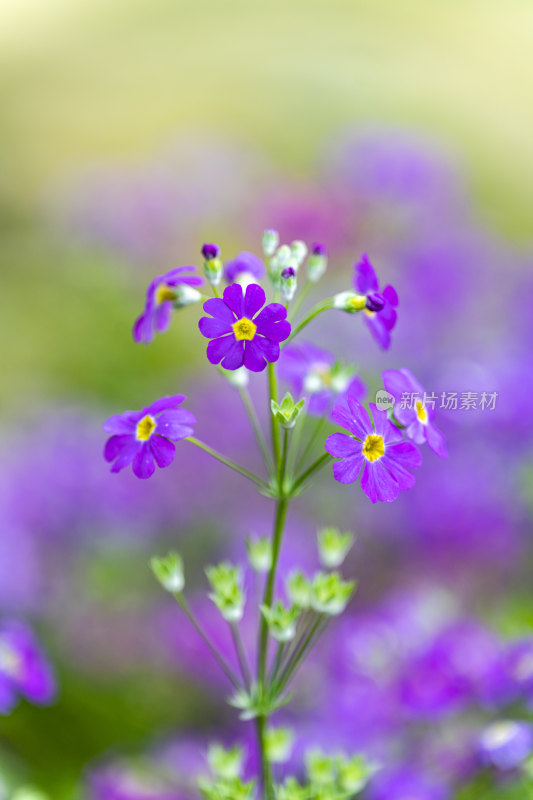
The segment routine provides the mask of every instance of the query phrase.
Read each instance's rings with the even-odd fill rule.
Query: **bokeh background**
[[[487,725],[506,719],[528,722],[533,670],[531,574],[531,343],[533,168],[533,6],[524,0],[416,0],[251,2],[104,0],[4,0],[0,6],[1,146],[0,151],[1,355],[0,616],[32,626],[54,668],[59,692],[49,708],[24,702],[0,719],[0,797],[10,798],[18,785],[34,786],[54,799],[129,800],[193,797],[180,786],[210,735],[233,736],[236,721],[220,700],[223,688],[198,649],[177,612],[154,584],[146,565],[150,554],[172,544],[184,551],[207,625],[210,621],[201,565],[224,554],[242,558],[244,534],[266,532],[270,523],[266,504],[243,495],[242,485],[197,454],[188,455],[144,485],[130,475],[110,476],[101,457],[103,418],[173,391],[187,392],[203,438],[246,458],[252,443],[236,398],[207,365],[194,311],[176,316],[171,331],[148,348],[133,345],[130,326],[142,307],[144,288],[152,277],[177,264],[199,264],[202,241],[218,241],[228,258],[243,249],[258,251],[263,228],[278,227],[284,239],[325,240],[332,267],[322,294],[347,287],[354,259],[365,249],[401,295],[401,315],[392,350],[383,355],[349,317],[325,321],[309,335],[356,364],[373,390],[384,368],[409,366],[432,391],[498,391],[497,409],[443,414],[451,458],[441,464],[428,452],[417,488],[389,508],[372,509],[357,488],[340,491],[324,476],[319,494],[299,506],[291,523],[287,562],[313,565],[315,520],[353,528],[359,538],[349,568],[362,582],[349,616],[317,654],[294,717],[301,741],[315,734],[377,754],[388,766],[379,797],[428,799],[526,795],[520,764],[532,749],[520,739],[505,770],[489,769],[480,739]]]

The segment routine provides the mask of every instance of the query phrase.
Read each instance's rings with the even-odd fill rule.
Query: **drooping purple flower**
[[[355,482],[362,470],[361,487],[374,504],[376,501],[391,502],[397,498],[400,490],[410,489],[415,485],[415,479],[410,470],[419,467],[422,459],[417,447],[410,442],[403,441],[401,433],[388,419],[386,411],[379,411],[373,402],[369,404],[373,420],[373,425],[368,413],[356,397],[349,394],[347,398],[349,410],[341,406],[335,406],[331,416],[333,420],[348,431],[348,434],[338,433],[331,434],[326,441],[325,450],[340,460],[333,464],[333,472],[337,481],[347,484]]]
[[[265,267],[263,261],[253,253],[247,251],[243,251],[234,259],[226,262],[224,266],[225,277],[229,284],[237,282],[245,286],[257,282],[257,279],[263,278],[265,271]]]
[[[308,342],[295,345],[291,344],[285,347],[280,358],[279,375],[291,385],[291,389],[297,397],[308,396],[307,413],[313,416],[321,416],[330,410],[333,401],[344,405],[348,393],[360,400],[364,398],[366,391],[366,386],[360,377],[354,374],[354,370],[337,361],[333,354]]]
[[[23,623],[15,621],[5,621],[0,624],[0,714],[8,714],[16,704],[18,693],[33,703],[39,705],[47,705],[53,701],[56,690],[56,686],[51,666],[42,651],[32,631]]]
[[[257,284],[250,284],[243,296],[243,289],[237,282],[224,289],[223,298],[211,298],[205,302],[203,308],[212,317],[202,317],[199,322],[199,329],[204,336],[212,340],[207,346],[207,358],[213,364],[221,364],[225,369],[235,370],[244,365],[248,369],[254,372],[261,372],[268,362],[272,363],[278,360],[280,353],[279,343],[287,339],[292,329],[286,318],[287,313],[285,307],[277,302],[264,306],[266,298],[264,290]]]
[[[444,437],[434,423],[436,398],[431,399],[409,369],[403,368],[398,370],[386,370],[382,375],[385,389],[395,397],[394,414],[395,418],[404,426],[407,437],[417,444],[427,443],[432,450],[440,457],[447,458],[446,444]]]
[[[122,414],[113,416],[104,423],[104,431],[112,435],[105,445],[104,458],[109,462],[113,462],[111,471],[117,473],[131,464],[134,474],[141,479],[149,478],[155,470],[155,464],[161,468],[169,466],[173,461],[175,454],[174,441],[178,441],[192,434],[196,419],[192,413],[184,409],[176,408],[186,399],[184,395],[174,395],[162,398],[140,411],[127,411]]]
[[[533,725],[522,721],[509,721],[505,720],[493,723],[484,729],[480,737],[479,745],[481,758],[484,763],[495,767],[501,770],[509,770],[517,767],[533,753]]]
[[[147,288],[145,308],[143,314],[139,316],[133,327],[133,338],[138,343],[150,343],[153,339],[156,332],[164,332],[169,327],[173,305],[179,298],[179,286],[198,287],[203,283],[203,279],[197,275],[186,274],[195,270],[194,266],[181,266],[173,269],[162,275],[155,278]]]
[[[362,295],[366,296],[366,305],[363,312],[366,323],[376,342],[384,349],[388,349],[391,341],[391,332],[397,323],[397,313],[395,309],[398,305],[398,296],[396,291],[391,285],[387,285],[381,291],[376,273],[367,255],[363,254],[360,261],[354,265],[354,287]]]

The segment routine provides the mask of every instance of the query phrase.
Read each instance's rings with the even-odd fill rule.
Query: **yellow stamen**
[[[371,318],[375,316],[376,312],[373,311],[369,309],[365,308],[364,311],[364,313],[371,317]]]
[[[382,436],[369,434],[366,438],[362,451],[363,454],[367,460],[373,462],[379,459],[385,454],[385,448],[384,441]]]
[[[137,440],[142,441],[146,441],[150,438],[154,431],[156,427],[156,421],[149,414],[144,417],[137,423],[136,432],[136,436]]]
[[[354,308],[354,309],[359,311],[364,309],[366,305],[366,295],[356,295],[348,300],[348,304]]]
[[[156,302],[157,306],[164,302],[169,301],[174,301],[177,296],[175,292],[172,288],[165,284],[161,284],[161,285],[157,287],[155,295]]]
[[[250,341],[254,339],[256,333],[257,327],[252,321],[244,317],[232,324],[236,340],[245,340]]]
[[[427,419],[427,412],[423,404],[420,400],[416,400],[416,410],[417,416],[420,422],[426,423]]]

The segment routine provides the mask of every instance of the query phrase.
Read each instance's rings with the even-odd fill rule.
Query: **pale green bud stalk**
[[[343,581],[339,573],[317,573],[313,580],[312,587],[311,606],[316,612],[334,616],[343,612],[356,587],[355,582],[351,581],[349,582]]]
[[[279,243],[279,235],[277,231],[273,229],[267,229],[264,233],[262,239],[262,244],[263,252],[265,256],[269,257],[273,256]]]
[[[299,415],[303,408],[305,402],[304,398],[295,404],[292,396],[288,391],[279,405],[275,400],[271,400],[271,410],[273,415],[281,424],[284,428],[289,429],[294,426]]]
[[[277,601],[274,605],[270,607],[261,604],[261,611],[267,622],[271,634],[273,638],[280,642],[287,642],[292,640],[296,633],[296,622],[300,614],[300,609],[293,607],[286,609],[283,605],[281,601]]]
[[[209,596],[227,621],[232,623],[241,621],[244,610],[244,594],[242,588],[242,572],[240,568],[227,562],[222,562],[221,564],[206,568],[206,574],[213,591]]]
[[[246,539],[246,545],[249,562],[253,570],[259,573],[264,573],[269,571],[272,565],[272,547],[271,540],[267,537],[261,537],[254,540]]]
[[[150,562],[151,568],[156,578],[165,589],[174,594],[178,594],[182,592],[185,584],[183,564],[183,560],[177,552],[171,551],[164,557],[152,557]]]
[[[332,527],[321,529],[317,534],[319,555],[322,566],[328,569],[333,569],[339,567],[344,561],[348,552],[353,544],[354,538],[352,534],[348,532],[342,533],[337,529]]]

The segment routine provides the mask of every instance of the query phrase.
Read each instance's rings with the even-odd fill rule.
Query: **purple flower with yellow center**
[[[226,280],[230,283],[237,282],[245,287],[253,283],[264,276],[265,272],[265,267],[263,261],[253,253],[246,251],[241,251],[234,260],[227,261],[224,265],[224,271]]]
[[[353,300],[354,308],[358,308],[363,311],[366,324],[377,343],[384,349],[388,349],[391,341],[391,332],[397,323],[397,313],[395,309],[398,305],[398,296],[396,291],[391,285],[387,285],[381,291],[376,273],[367,255],[363,254],[360,261],[355,265],[354,284],[355,289],[361,294]]]
[[[305,342],[297,345],[290,344],[285,347],[280,358],[279,376],[290,384],[292,392],[298,397],[307,396],[308,400],[306,408],[307,413],[313,416],[322,416],[330,409],[333,402],[344,403],[349,392],[359,400],[365,398],[366,386],[360,377],[354,374],[353,369],[337,361],[333,354],[310,343]]]
[[[272,363],[278,360],[280,353],[279,343],[289,337],[292,328],[286,318],[287,313],[285,307],[278,303],[271,303],[265,306],[266,295],[263,289],[257,284],[249,284],[244,295],[243,289],[239,284],[235,283],[225,289],[222,298],[211,298],[205,302],[203,308],[211,316],[200,318],[199,329],[204,336],[213,340],[207,345],[207,358],[213,364],[219,364],[226,369],[235,370],[243,366],[254,372],[261,372],[268,362]]]
[[[377,501],[388,502],[394,501],[398,497],[399,491],[412,488],[415,483],[414,475],[409,471],[420,466],[422,458],[418,449],[412,442],[403,441],[401,432],[388,420],[386,411],[379,411],[374,403],[369,404],[373,420],[357,398],[350,394],[347,396],[348,409],[338,405],[333,409],[332,418],[335,422],[347,430],[349,434],[335,433],[327,438],[325,446],[326,451],[340,460],[333,464],[333,472],[337,481],[346,484],[355,482],[361,473],[361,487],[373,503]]]
[[[185,305],[199,297],[193,287],[198,287],[204,282],[199,275],[188,274],[196,269],[192,266],[181,266],[173,269],[161,276],[156,277],[148,286],[144,313],[137,319],[133,327],[133,338],[138,343],[150,343],[153,339],[156,332],[162,333],[168,329],[174,304],[179,302]]]
[[[8,714],[16,704],[18,693],[37,705],[47,705],[55,698],[56,686],[51,667],[40,647],[32,631],[24,624],[14,621],[4,621],[0,626],[0,714]]]
[[[447,457],[446,443],[443,435],[434,423],[435,411],[434,406],[435,402],[429,399],[425,391],[408,368],[403,368],[399,370],[386,370],[382,375],[385,389],[394,396],[395,402],[393,413],[397,421],[405,427],[406,436],[417,444],[427,443],[432,450],[439,456],[445,458]]]
[[[175,454],[175,447],[173,443],[191,435],[196,420],[192,412],[177,407],[186,399],[184,395],[174,395],[162,398],[140,411],[127,411],[122,414],[113,416],[104,423],[104,431],[112,435],[105,444],[104,457],[108,462],[113,462],[111,472],[117,473],[131,464],[134,473],[138,478],[145,479],[149,478],[155,470],[155,464],[161,468],[169,466],[173,461]]]

